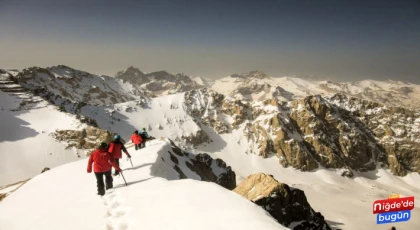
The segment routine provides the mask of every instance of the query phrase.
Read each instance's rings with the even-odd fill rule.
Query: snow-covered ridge
[[[57,96],[63,99],[68,100],[74,103],[83,102],[88,104],[99,105],[118,103],[138,99],[146,98],[149,96],[140,89],[130,84],[108,76],[101,76],[92,74],[82,71],[76,70],[66,66],[61,65],[45,68],[33,67],[24,69],[15,76],[14,80],[24,88],[43,95],[48,94],[49,98]]]
[[[57,142],[51,135],[57,129],[80,130],[87,126],[81,122],[73,115],[60,112],[56,107],[44,101],[38,104],[43,106],[25,110],[19,109],[22,99],[11,96],[4,92],[0,91],[0,101],[2,109],[0,112],[0,125],[2,131],[0,137],[0,155],[3,159],[0,163],[0,185],[12,183],[29,178],[40,173],[44,167],[53,167],[79,159],[77,155],[83,155],[83,153],[78,153],[77,150],[72,148],[66,149],[64,145]]]
[[[158,173],[163,170],[152,169],[158,159],[157,152],[171,149],[164,143],[157,141],[146,149],[136,153],[132,148],[128,149],[132,154],[133,168],[128,161],[122,160],[121,163],[128,186],[125,186],[122,177],[114,177],[114,189],[108,191],[104,197],[96,196],[96,184],[95,177],[85,171],[87,159],[57,167],[32,179],[0,203],[0,228],[9,230],[32,229],[60,229],[64,230],[77,229],[163,229],[227,229],[242,229],[246,230],[263,229],[288,229],[279,224],[261,208],[237,194],[211,182],[203,182],[189,179],[173,181],[169,181]],[[25,221],[21,221],[22,216],[26,217]],[[87,221],[74,221],[83,219]]]

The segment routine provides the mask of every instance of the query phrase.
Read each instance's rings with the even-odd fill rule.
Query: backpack
[[[147,139],[147,138],[145,134],[143,133],[141,133],[140,135],[144,141],[145,140]]]

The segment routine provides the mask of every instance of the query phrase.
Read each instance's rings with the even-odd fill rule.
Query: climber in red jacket
[[[118,166],[119,166],[119,159],[123,158],[122,157],[122,151],[129,157],[127,158],[131,158],[130,154],[129,154],[124,145],[121,141],[120,134],[119,136],[118,134],[114,136],[114,140],[109,143],[108,152],[112,155]],[[120,171],[116,170],[114,174],[114,175],[118,175]]]
[[[141,144],[143,140],[142,141],[142,137],[138,134],[138,130],[137,130],[132,134],[131,139],[132,143],[133,142],[135,146],[135,150],[141,149],[140,148]]]
[[[88,163],[87,172],[90,173],[92,172],[92,164],[94,164],[94,171],[97,182],[98,195],[104,196],[105,192],[104,183],[103,178],[105,174],[106,187],[106,191],[107,190],[113,187],[113,179],[111,173],[112,165],[117,171],[121,172],[122,171],[116,163],[112,156],[107,150],[107,143],[102,143],[90,156]]]

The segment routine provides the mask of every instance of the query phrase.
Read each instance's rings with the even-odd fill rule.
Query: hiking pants
[[[113,179],[111,174],[111,170],[110,170],[106,172],[95,172],[95,175],[97,180],[97,184],[98,194],[102,196],[103,195],[105,194],[105,187],[107,191],[109,188],[113,188]],[[105,185],[104,182],[104,175],[105,177]]]
[[[114,159],[116,163],[118,166],[119,168],[120,166],[119,162],[120,158],[116,158]],[[115,172],[114,175],[119,175],[119,170],[118,172],[115,168]]]

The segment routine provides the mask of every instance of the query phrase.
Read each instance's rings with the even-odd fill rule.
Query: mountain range
[[[2,129],[11,131],[1,135],[0,149],[4,160],[0,165],[0,185],[10,184],[39,174],[44,167],[54,167],[85,158],[100,141],[109,141],[116,132],[128,141],[133,131],[144,128],[155,138],[167,138],[172,150],[162,152],[159,157],[168,167],[165,174],[158,174],[168,179],[194,179],[214,182],[236,192],[260,205],[285,227],[297,229],[315,225],[317,229],[339,228],[341,224],[350,229],[380,229],[366,216],[360,217],[361,210],[371,215],[371,200],[385,198],[390,193],[399,193],[405,195],[420,195],[420,187],[414,182],[420,178],[420,113],[419,109],[420,85],[398,81],[366,81],[338,83],[288,77],[271,77],[260,71],[238,74],[215,80],[178,74],[173,75],[165,71],[145,73],[134,67],[118,72],[115,77],[95,75],[65,66],[55,66],[47,68],[34,67],[21,70],[0,70],[0,97],[2,105],[1,121]],[[295,198],[284,195],[288,199],[297,199],[305,211],[305,218],[297,220],[283,215],[278,209],[277,200],[256,198],[261,193],[255,194],[250,191],[254,186],[263,192],[266,188],[259,188],[263,180],[276,189],[267,194],[290,194],[297,189],[305,192],[303,196],[298,192],[293,192]],[[325,204],[321,198],[326,194],[333,203],[340,203],[341,207]],[[220,169],[215,168],[216,163],[229,172],[219,179]],[[419,223],[411,222],[408,226],[401,225],[397,229],[409,229]],[[194,173],[186,172],[187,168],[196,172],[206,172],[197,177]],[[351,220],[355,215],[360,219],[360,226]],[[8,153],[12,148],[20,158]],[[322,212],[317,215],[312,209]],[[319,216],[309,220],[308,216]],[[288,212],[294,212],[291,205]]]

